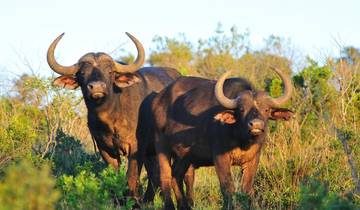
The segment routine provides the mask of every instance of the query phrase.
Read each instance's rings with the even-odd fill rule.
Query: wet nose
[[[264,127],[264,122],[262,120],[256,119],[251,120],[248,124],[248,126],[251,128],[263,129]]]
[[[95,81],[97,82],[92,82],[87,85],[88,90],[93,91],[99,90],[103,90],[106,86],[106,84],[105,83],[100,81]]]

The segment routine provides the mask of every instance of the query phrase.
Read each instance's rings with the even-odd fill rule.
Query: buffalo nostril
[[[251,120],[248,124],[248,125],[250,128],[259,129],[263,129],[264,127],[264,123],[263,121],[258,119],[253,119],[255,120]]]

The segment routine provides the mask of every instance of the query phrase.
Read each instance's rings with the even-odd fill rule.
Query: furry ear
[[[120,88],[123,88],[131,86],[136,83],[141,82],[140,78],[136,75],[131,73],[122,73],[124,74],[117,73],[115,77],[115,85]]]
[[[61,77],[57,77],[52,83],[53,86],[64,88],[72,90],[76,89],[79,86],[75,78],[71,76],[59,76]]]
[[[230,110],[225,110],[221,112],[216,114],[214,117],[215,121],[219,121],[223,124],[234,124],[236,121],[235,114],[234,116],[234,111]]]
[[[284,120],[288,120],[293,117],[294,113],[290,110],[283,108],[274,108],[271,110],[271,114],[270,119],[274,120],[278,120],[280,119]]]

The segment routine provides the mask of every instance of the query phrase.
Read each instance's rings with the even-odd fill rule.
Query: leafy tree
[[[360,63],[360,51],[359,49],[352,46],[346,46],[348,47],[344,47],[341,52],[341,56],[339,60],[343,60],[347,62],[348,64],[352,64],[352,65]]]
[[[178,39],[174,38],[162,37],[157,36],[152,40],[156,43],[156,48],[151,54],[149,60],[150,64],[160,66],[166,66],[174,68],[180,71],[184,75],[191,74],[193,70],[190,63],[193,58],[192,47],[190,43],[186,40],[185,36],[182,36]]]
[[[234,70],[238,69],[238,60],[240,56],[248,51],[250,47],[249,38],[248,40],[249,35],[248,31],[242,34],[238,32],[238,30],[234,25],[230,30],[230,35],[227,34],[223,29],[221,24],[218,24],[215,34],[206,40],[199,40],[199,45],[196,53],[195,64],[194,64],[196,69],[200,75],[210,78],[218,78],[224,71],[229,70]]]
[[[302,97],[308,102],[309,110],[306,110],[306,112],[311,114],[312,118],[310,118],[315,120],[319,118],[326,117],[329,119],[329,115],[331,110],[334,103],[336,92],[335,87],[330,83],[333,73],[332,69],[328,66],[319,66],[314,60],[308,59],[309,65],[296,75],[294,77],[295,86],[300,88]]]

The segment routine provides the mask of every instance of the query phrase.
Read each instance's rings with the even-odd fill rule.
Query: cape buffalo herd
[[[175,69],[164,67],[142,67],[146,56],[142,45],[134,36],[127,34],[137,47],[138,55],[133,64],[127,64],[116,61],[105,53],[88,53],[83,56],[73,66],[62,66],[55,60],[54,51],[63,34],[56,38],[48,49],[47,60],[51,69],[61,75],[53,81],[53,85],[69,89],[80,87],[88,112],[88,126],[91,134],[104,161],[116,168],[120,166],[120,156],[127,156],[128,160],[127,173],[129,196],[139,200],[139,176],[144,163],[148,176],[148,186],[143,200],[150,201],[154,198],[154,187],[160,186],[165,209],[175,209],[171,196],[173,189],[179,209],[192,209],[193,202],[194,169],[203,166],[214,166],[219,180],[224,200],[224,208],[233,209],[231,198],[235,190],[231,172],[231,165],[239,165],[242,170],[242,191],[252,196],[254,178],[257,170],[261,151],[267,134],[267,120],[289,120],[293,114],[290,110],[281,107],[291,98],[292,86],[289,77],[277,68],[271,68],[282,79],[284,86],[284,94],[277,98],[272,98],[263,91],[255,89],[250,82],[242,78],[226,79],[231,72],[224,73],[217,81],[196,77],[181,76]],[[182,184],[186,183],[186,195]]]

